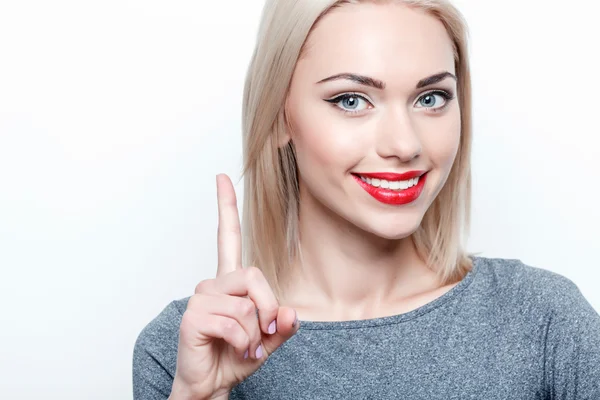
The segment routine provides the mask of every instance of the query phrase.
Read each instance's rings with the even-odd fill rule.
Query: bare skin
[[[243,267],[240,228],[236,196],[230,179],[225,175],[218,175],[217,182],[219,221],[217,238],[218,246],[218,264],[215,278],[202,281],[196,286],[194,295],[190,297],[180,327],[176,370],[170,399],[227,399],[232,388],[256,371],[279,346],[294,335],[299,328],[296,312],[291,308],[280,306],[269,284],[259,268],[249,266]]]
[[[326,15],[310,34],[305,52],[296,67],[286,105],[286,114],[292,127],[286,140],[292,140],[296,148],[300,183],[300,219],[299,224],[303,262],[298,261],[288,277],[291,284],[286,291],[282,304],[295,308],[301,320],[330,321],[373,318],[403,313],[422,306],[449,291],[457,282],[442,286],[435,275],[417,255],[410,236],[418,228],[425,213],[445,183],[458,150],[461,126],[452,43],[443,25],[433,17],[399,4],[363,4],[343,6]],[[351,174],[361,172],[404,172],[412,170],[429,170],[424,191],[415,202],[399,206],[380,203],[364,191]],[[382,81],[386,88],[377,88],[348,79],[325,79],[343,73],[352,73]],[[417,88],[419,81],[442,72],[449,72],[448,76],[436,83]],[[327,101],[349,93],[351,97],[333,104]],[[436,93],[436,89],[448,92],[454,97],[447,99]]]
[[[445,183],[456,155],[460,137],[460,111],[456,96],[456,83],[451,42],[442,24],[432,17],[396,4],[366,4],[346,5],[326,15],[311,33],[306,52],[297,65],[286,104],[287,115],[293,128],[285,140],[292,140],[296,148],[300,185],[300,213],[299,226],[303,258],[290,271],[291,284],[285,291],[283,299],[277,299],[260,269],[241,265],[241,241],[235,194],[230,180],[225,176],[218,176],[219,223],[218,242],[219,261],[215,278],[200,282],[189,302],[181,322],[176,371],[171,399],[226,399],[234,386],[258,369],[271,353],[298,332],[298,319],[327,321],[365,319],[404,313],[430,302],[454,287],[456,283],[442,286],[416,253],[410,237],[419,226],[425,213]],[[400,207],[378,202],[359,185],[352,174],[360,172],[404,172],[423,169],[429,173],[423,191],[417,200]],[[326,79],[340,73],[360,74],[383,82],[376,88],[347,79]],[[441,77],[436,83],[421,81],[436,75]],[[349,93],[345,100],[332,102],[336,97]]]

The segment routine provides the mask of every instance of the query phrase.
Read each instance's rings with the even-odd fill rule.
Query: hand
[[[228,175],[217,175],[217,190],[219,217],[218,228],[218,265],[216,278],[202,281],[195,287],[195,294],[191,296],[181,322],[178,349],[176,374],[174,379],[172,395],[193,399],[227,398],[229,391],[259,368],[270,354],[297,332],[299,326],[295,310],[288,307],[280,307],[274,293],[260,269],[255,267],[241,268],[241,231],[234,188]]]

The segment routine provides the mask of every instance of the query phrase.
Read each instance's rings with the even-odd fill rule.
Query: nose
[[[379,156],[383,158],[395,157],[404,162],[408,162],[420,155],[422,151],[422,147],[418,132],[406,110],[395,110],[386,113],[382,118],[379,123],[376,141],[376,150]]]

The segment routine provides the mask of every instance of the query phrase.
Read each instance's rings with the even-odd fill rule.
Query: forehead
[[[395,2],[383,4],[364,3],[360,4],[347,4],[334,9],[323,17],[314,27],[307,40],[305,51],[296,67],[311,75],[324,77],[341,72],[363,73],[383,80],[391,84],[406,82],[412,85],[423,77],[446,70],[454,73],[454,59],[452,42],[444,26],[438,19],[422,10],[411,8]]]

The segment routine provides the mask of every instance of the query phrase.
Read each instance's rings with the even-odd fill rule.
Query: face
[[[397,4],[363,4],[345,5],[332,11],[320,20],[309,36],[306,49],[296,67],[286,103],[286,115],[292,128],[287,139],[292,140],[296,149],[301,204],[316,204],[327,213],[338,217],[363,230],[387,239],[399,239],[410,235],[417,229],[425,213],[445,183],[457,153],[461,128],[452,43],[442,23],[421,11]]]

